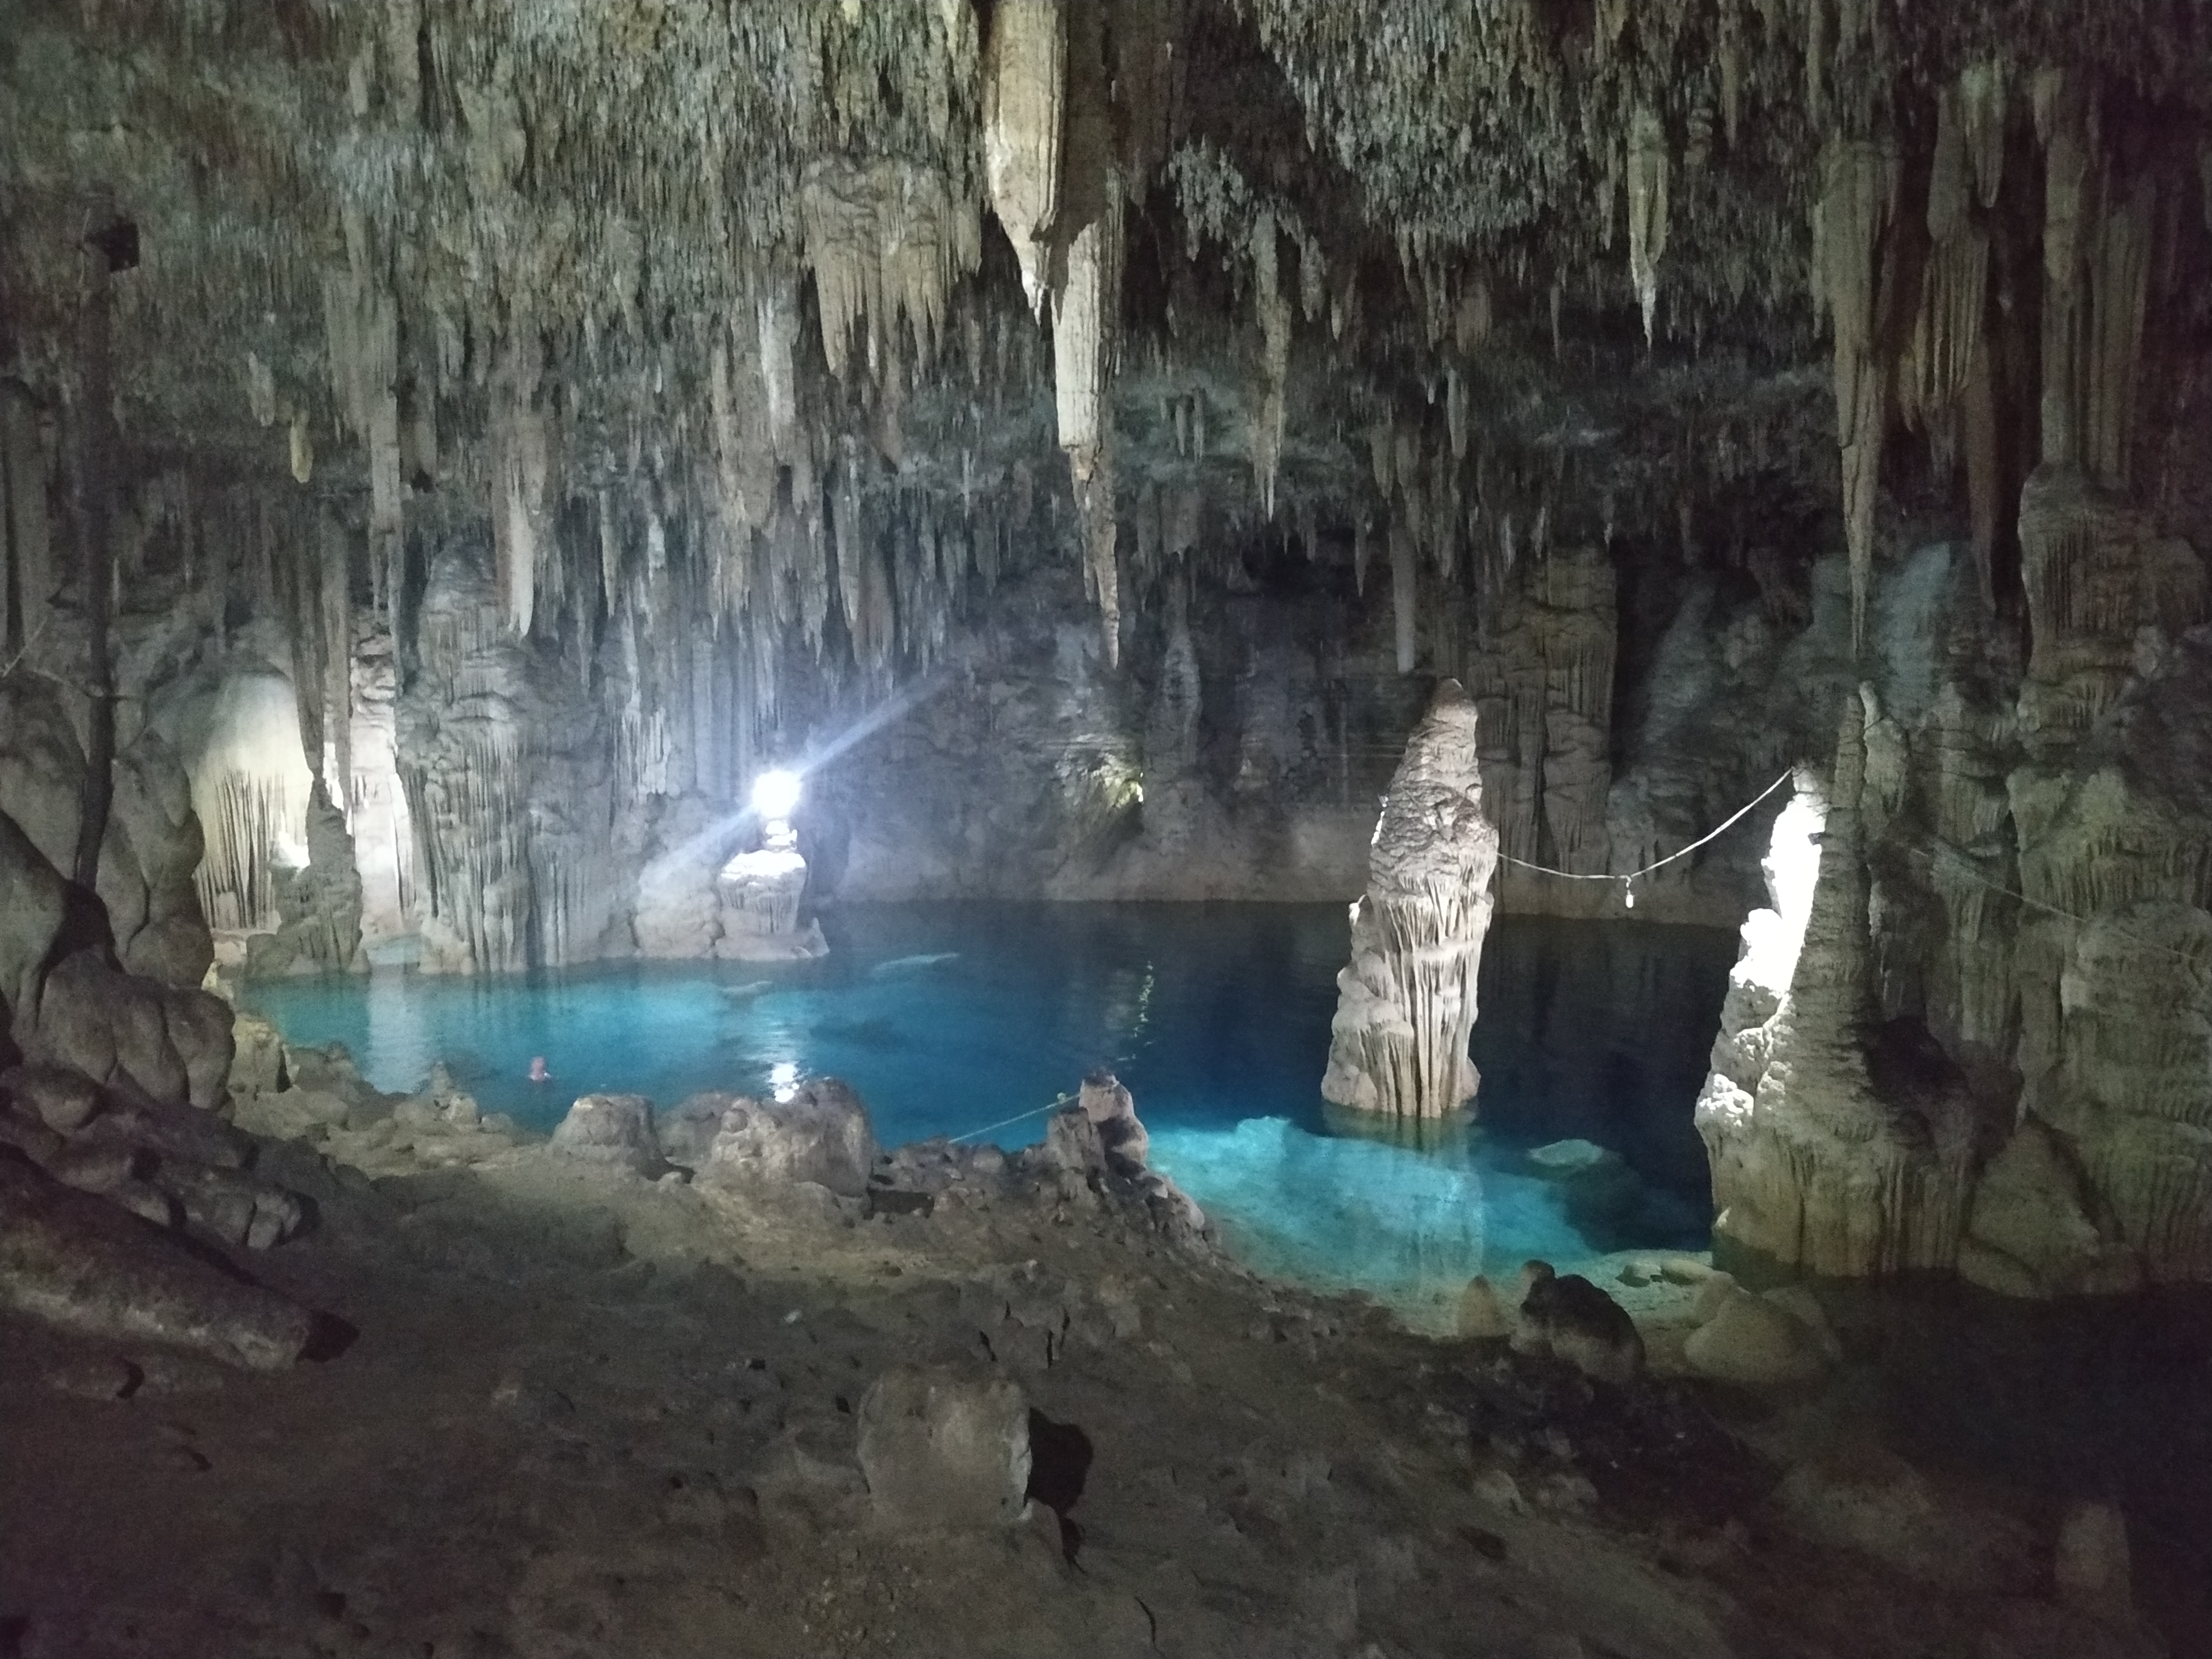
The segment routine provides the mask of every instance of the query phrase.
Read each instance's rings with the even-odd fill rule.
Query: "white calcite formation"
[[[1492,903],[1489,890],[1498,854],[1498,833],[1483,811],[1477,707],[1455,681],[1443,682],[1398,767],[1375,831],[1366,894],[1352,908],[1352,961],[1338,975],[1339,998],[1322,1094],[1338,1105],[1401,1117],[1431,1118],[1451,1113],[1474,1097],[1479,1079],[1467,1050],[1476,1013],[1476,975]]]
[[[805,959],[825,955],[828,948],[818,922],[811,917],[801,922],[801,908],[808,881],[807,866],[788,823],[771,823],[761,848],[732,857],[715,878],[715,891],[720,904],[720,934],[714,952],[725,959],[760,961]]]
[[[2212,1100],[2204,1032],[2212,1023],[2212,901],[2201,829],[2208,806],[2196,732],[2212,703],[2212,651],[2202,632],[2202,571],[2187,546],[2145,539],[2132,514],[2093,486],[2032,480],[2023,521],[2036,646],[2011,708],[1988,672],[1986,636],[1954,623],[1915,676],[1892,673],[1899,694],[1887,705],[1869,689],[1850,702],[1826,799],[1803,792],[1777,824],[1771,871],[1778,902],[1750,920],[1698,1118],[1712,1158],[1719,1239],[1779,1261],[1830,1273],[1949,1269],[1993,1291],[2030,1297],[2098,1293],[2212,1276]],[[1825,809],[1816,884],[1805,892],[1809,830]]]
[[[1732,976],[1714,1067],[1696,1109],[1712,1166],[1717,1238],[1729,1247],[1825,1274],[1861,1274],[1948,1267],[1956,1251],[1976,1147],[1971,1108],[1938,1084],[1919,1099],[1902,1098],[1894,1083],[1878,1088],[1867,1048],[1875,1014],[1863,819],[1869,774],[1863,704],[1848,702],[1825,801],[1806,789],[1778,821],[1768,879],[1775,903],[1745,925],[1745,955]]]

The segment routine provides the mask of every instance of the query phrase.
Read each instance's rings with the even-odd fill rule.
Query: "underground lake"
[[[1690,1118],[1736,944],[1726,932],[1646,924],[1501,917],[1484,952],[1473,1052],[1484,1079],[1474,1114],[1411,1132],[1330,1109],[1318,1093],[1346,939],[1346,910],[1338,905],[932,903],[842,905],[823,917],[832,954],[800,964],[611,964],[525,975],[457,978],[387,968],[371,975],[250,983],[245,999],[298,1043],[344,1042],[371,1081],[388,1091],[415,1090],[440,1059],[482,1105],[546,1133],[580,1093],[644,1093],[664,1109],[703,1088],[767,1093],[810,1075],[842,1076],[861,1093],[884,1146],[942,1134],[1018,1147],[1041,1137],[1047,1108],[1095,1066],[1111,1067],[1131,1089],[1152,1136],[1153,1161],[1193,1195],[1249,1267],[1318,1286],[1362,1290],[1409,1310],[1440,1310],[1474,1273],[1510,1273],[1528,1256],[1573,1261],[1620,1249],[1701,1249],[1708,1218],[1705,1160]],[[528,1080],[542,1056],[550,1080]]]

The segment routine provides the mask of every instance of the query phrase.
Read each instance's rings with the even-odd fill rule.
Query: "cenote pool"
[[[1200,1202],[1239,1257],[1262,1272],[1435,1308],[1476,1272],[1509,1272],[1530,1255],[1569,1261],[1623,1248],[1699,1248],[1705,1235],[1706,1166],[1690,1118],[1736,947],[1733,933],[1708,929],[1501,918],[1486,945],[1474,1056],[1485,1077],[1475,1121],[1432,1127],[1416,1142],[1328,1109],[1317,1093],[1347,930],[1343,906],[1016,904],[848,905],[823,918],[833,954],[807,965],[623,964],[480,981],[386,969],[363,979],[257,983],[244,998],[297,1042],[343,1042],[380,1088],[412,1091],[440,1058],[485,1107],[549,1130],[579,1093],[619,1089],[667,1106],[703,1087],[761,1092],[795,1075],[839,1074],[861,1091],[885,1145],[943,1133],[1018,1146],[1042,1136],[1042,1109],[1103,1064],[1127,1083],[1151,1132],[1154,1161]],[[1526,1156],[1532,1148],[1572,1137],[1617,1155],[1568,1185],[1544,1176]],[[545,1056],[553,1082],[526,1080],[535,1055]]]

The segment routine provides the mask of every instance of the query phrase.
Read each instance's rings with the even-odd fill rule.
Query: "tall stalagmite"
[[[1337,976],[1340,995],[1322,1093],[1338,1105],[1401,1117],[1434,1118],[1451,1112],[1473,1097],[1480,1080],[1467,1050],[1475,1017],[1477,968],[1492,907],[1490,885],[1497,859],[1498,835],[1482,811],[1476,706],[1455,680],[1440,683],[1426,716],[1411,738],[1386,798],[1372,843],[1367,892],[1352,908],[1351,963]]]

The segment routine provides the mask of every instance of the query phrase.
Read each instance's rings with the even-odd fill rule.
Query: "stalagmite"
[[[1910,1099],[1892,1082],[1876,1083],[1868,1044],[1877,1008],[1869,916],[1867,817],[1893,781],[1875,775],[1867,733],[1880,714],[1870,690],[1847,698],[1826,793],[1801,771],[1796,798],[1778,820],[1765,871],[1772,907],[1750,917],[1696,1119],[1712,1164],[1716,1246],[1814,1274],[1858,1276],[1949,1268],[1963,1231],[1977,1148],[1972,1108],[1939,1078],[1921,1082]]]
[[[1048,249],[1046,240],[1056,217],[1066,87],[1066,28],[1059,0],[1004,0],[994,9],[985,68],[984,153],[987,184],[992,206],[1014,247],[1031,311],[1042,318],[1048,291]]]
[[[1453,1112],[1474,1096],[1479,1079],[1467,1050],[1476,1013],[1476,975],[1492,908],[1490,885],[1497,855],[1497,834],[1482,811],[1476,707],[1455,680],[1441,682],[1427,714],[1411,738],[1385,799],[1371,845],[1367,891],[1352,909],[1352,961],[1338,975],[1339,995],[1322,1094],[1338,1105],[1401,1117],[1434,1118]]]
[[[1815,251],[1816,282],[1832,322],[1834,380],[1843,480],[1843,507],[1852,583],[1854,652],[1862,648],[1872,580],[1875,511],[1887,390],[1877,323],[1881,243],[1893,211],[1897,177],[1897,161],[1889,148],[1869,140],[1833,140],[1823,152]]]

